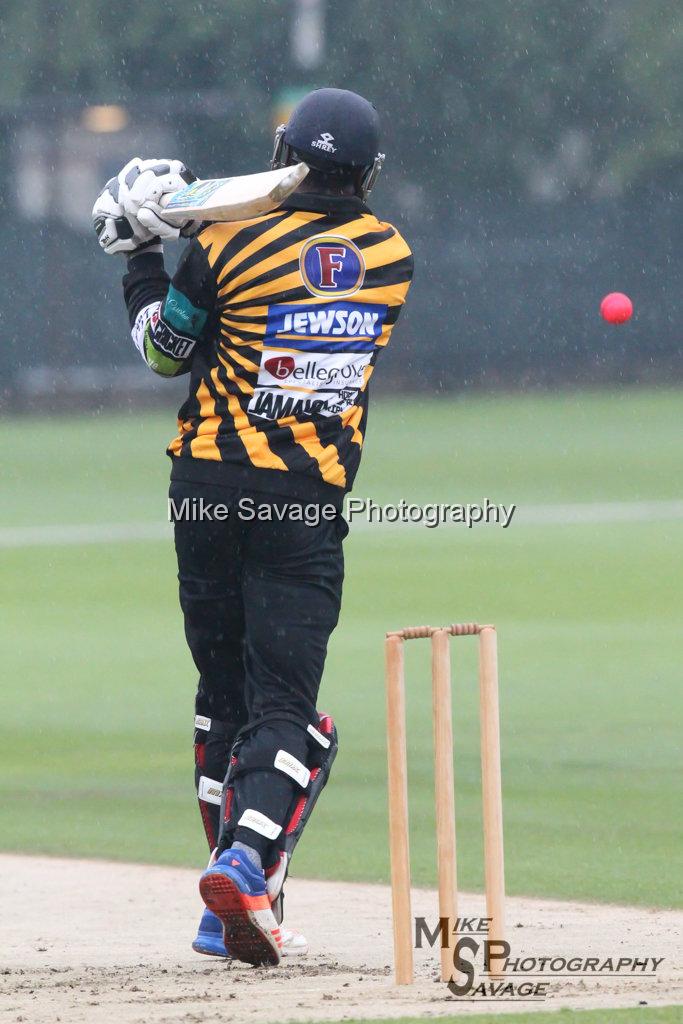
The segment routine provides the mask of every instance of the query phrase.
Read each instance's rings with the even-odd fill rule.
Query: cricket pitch
[[[217,1024],[226,1020],[257,1024],[409,1016],[450,1016],[461,1013],[673,1004],[683,998],[682,946],[683,912],[511,897],[507,905],[507,929],[514,956],[664,957],[654,975],[632,974],[586,978],[558,977],[550,982],[547,999],[537,1002],[456,999],[437,978],[437,949],[416,950],[416,984],[399,988],[393,984],[389,887],[384,886],[289,879],[287,884],[286,924],[304,932],[310,944],[309,956],[285,959],[279,969],[256,969],[197,955],[190,948],[202,907],[197,890],[198,872],[182,869],[32,856],[0,855],[4,899],[0,933],[0,1020],[80,1024]],[[437,896],[425,890],[414,891],[414,913],[434,922]],[[482,897],[463,894],[460,915],[484,915]]]

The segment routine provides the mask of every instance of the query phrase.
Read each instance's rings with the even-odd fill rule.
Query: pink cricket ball
[[[618,292],[613,292],[605,296],[602,300],[600,306],[600,311],[604,320],[610,323],[618,324],[623,323],[629,320],[633,313],[633,304],[630,298],[626,294]]]

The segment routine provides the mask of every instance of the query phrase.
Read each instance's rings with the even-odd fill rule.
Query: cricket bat
[[[271,211],[281,204],[284,199],[294,191],[310,170],[304,162],[298,164],[265,172],[227,178],[203,180],[199,179],[162,199],[165,219],[180,226],[189,219],[214,222],[234,221],[252,218]]]

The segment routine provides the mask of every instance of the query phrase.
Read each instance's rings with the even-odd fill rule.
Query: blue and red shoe
[[[228,959],[232,958],[226,949],[223,936],[223,925],[217,916],[205,907],[196,937],[192,943],[193,950],[200,954]],[[281,924],[280,931],[282,943],[281,952],[282,956],[298,956],[308,954],[308,944],[306,938],[299,932],[290,930]]]
[[[196,937],[192,944],[193,950],[198,953],[230,959],[230,955],[226,949],[223,934],[223,925],[217,916],[207,908],[205,908],[201,919]]]
[[[226,850],[202,876],[199,883],[199,890],[206,906],[219,920],[223,929],[224,948],[231,958],[254,965],[279,965],[282,945],[280,929],[272,910],[263,871],[255,867],[242,850]]]

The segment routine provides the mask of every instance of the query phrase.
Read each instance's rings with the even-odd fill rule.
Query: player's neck
[[[349,198],[356,195],[353,184],[344,185],[339,188],[327,188],[316,183],[308,184],[305,179],[295,190],[297,194],[312,194],[335,198]]]

